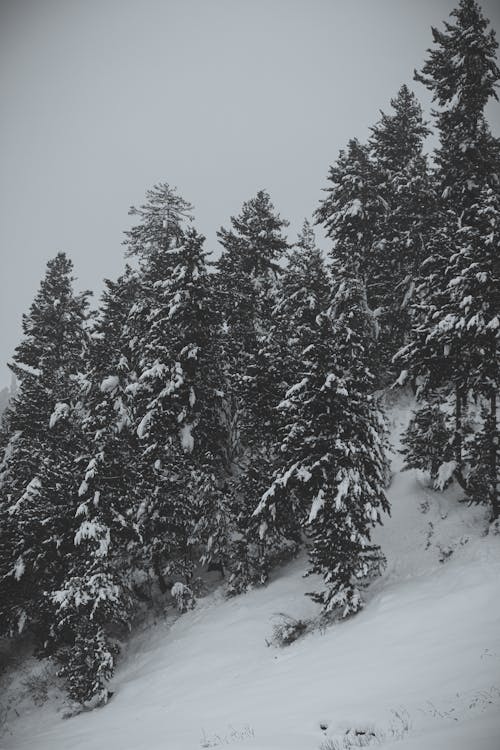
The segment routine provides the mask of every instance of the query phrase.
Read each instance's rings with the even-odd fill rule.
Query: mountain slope
[[[306,562],[302,557],[277,572],[269,586],[226,601],[219,590],[200,601],[196,609],[174,621],[160,621],[132,637],[113,683],[114,695],[107,707],[61,721],[62,707],[52,700],[23,714],[4,737],[3,750],[99,750],[113,746],[120,750],[192,750],[205,747],[252,748],[256,750],[330,750],[373,745],[379,747],[401,746],[402,750],[499,750],[500,740],[500,536],[485,535],[486,510],[459,504],[457,490],[434,494],[414,472],[400,472],[401,460],[395,455],[393,467],[395,472],[389,491],[393,514],[375,535],[387,555],[387,570],[368,590],[366,608],[351,620],[306,635],[285,649],[268,646],[276,613],[283,612],[296,617],[312,617],[318,609],[303,593],[313,588],[313,581],[302,577]],[[400,402],[390,411],[395,442],[408,417],[409,403]]]

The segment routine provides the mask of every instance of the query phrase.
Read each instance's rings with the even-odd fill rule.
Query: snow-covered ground
[[[301,577],[306,564],[303,557],[276,572],[269,586],[226,601],[219,590],[200,600],[196,609],[174,621],[161,619],[133,635],[113,681],[114,696],[107,706],[63,721],[64,701],[53,691],[43,705],[27,707],[25,699],[18,708],[19,718],[10,710],[1,750],[194,750],[211,747],[263,750],[338,750],[369,745],[406,750],[500,750],[500,536],[486,535],[486,510],[457,503],[457,489],[435,494],[415,472],[400,472],[401,459],[395,455],[393,480],[389,491],[393,516],[375,533],[387,556],[386,573],[369,588],[365,610],[348,621],[306,635],[284,649],[268,645],[277,612],[305,618],[313,616],[318,609],[303,593],[313,588],[313,580]],[[408,418],[408,404],[401,401],[390,410],[395,437]]]

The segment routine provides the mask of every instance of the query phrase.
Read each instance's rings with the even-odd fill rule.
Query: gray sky
[[[5,364],[19,339],[21,315],[30,305],[48,260],[63,249],[73,258],[79,287],[100,291],[102,277],[117,277],[123,266],[122,232],[129,225],[128,206],[142,201],[145,190],[158,181],[167,181],[195,205],[196,225],[207,237],[207,246],[217,251],[216,232],[258,189],[267,188],[279,212],[290,221],[291,238],[318,204],[329,166],[350,137],[363,138],[404,81],[411,85],[427,109],[429,101],[424,87],[412,82],[413,68],[420,67],[431,42],[430,24],[439,26],[456,4],[452,0],[0,0],[0,172],[0,387],[11,379]],[[482,7],[499,33],[500,7],[497,0],[485,0]],[[490,108],[490,122],[499,132],[500,107]]]

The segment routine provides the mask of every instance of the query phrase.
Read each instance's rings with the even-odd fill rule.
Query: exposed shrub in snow
[[[190,609],[193,609],[196,603],[195,596],[191,588],[181,582],[175,582],[171,589],[171,594],[177,608],[180,612],[184,612]]]
[[[304,620],[295,618],[285,613],[278,613],[279,620],[273,624],[271,644],[281,647],[290,645],[307,631],[308,627],[308,622]]]
[[[402,740],[411,729],[411,721],[410,716],[406,709],[402,707],[396,710],[391,709],[392,720],[388,726],[381,727],[370,724],[361,724],[344,730],[342,734],[338,733],[336,736],[328,737],[320,744],[319,750],[350,750],[354,748],[361,748],[377,746],[387,743]],[[328,727],[325,724],[320,727],[326,732]]]
[[[319,746],[319,750],[351,750],[351,748],[361,748],[376,745],[380,745],[383,740],[384,736],[376,732],[375,728],[368,727],[348,729],[343,737],[329,738],[323,741]]]

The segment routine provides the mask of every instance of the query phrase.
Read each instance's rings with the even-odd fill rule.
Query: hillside
[[[215,747],[267,750],[333,750],[371,745],[416,750],[498,750],[500,743],[500,536],[483,534],[487,526],[485,509],[459,504],[457,489],[435,494],[415,472],[401,472],[401,458],[395,454],[389,495],[393,514],[375,534],[387,557],[386,573],[369,588],[365,611],[343,623],[309,633],[284,649],[269,644],[278,613],[305,618],[315,615],[318,607],[302,594],[312,588],[311,580],[302,577],[306,562],[303,557],[276,571],[269,586],[226,601],[220,589],[200,600],[195,610],[179,618],[160,619],[137,632],[130,641],[113,682],[114,695],[106,707],[63,720],[64,700],[53,690],[42,706],[29,705],[19,692],[18,719],[10,708],[1,750],[100,750],[111,747],[120,750],[192,750]],[[409,402],[400,402],[390,410],[395,445],[409,414]],[[20,687],[20,676],[14,675],[8,701]]]

